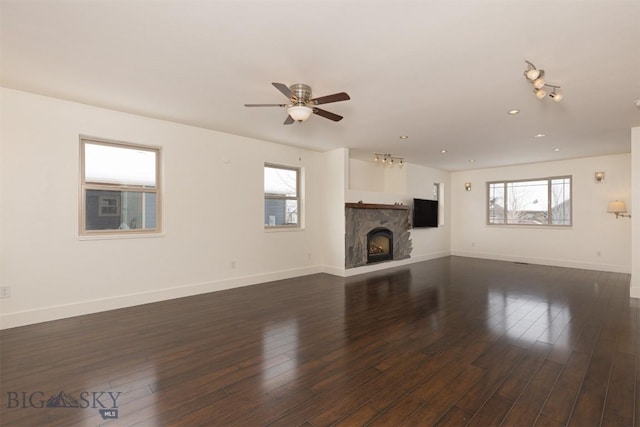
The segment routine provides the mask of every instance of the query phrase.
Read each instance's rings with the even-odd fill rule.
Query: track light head
[[[544,70],[540,70],[535,67],[535,65],[530,62],[525,60],[525,62],[527,65],[527,70],[525,70],[524,74],[526,78],[532,82],[538,79],[544,75]]]
[[[562,100],[563,96],[562,94],[555,91],[555,88],[549,95],[555,102],[559,102]]]
[[[543,99],[546,95],[547,94],[545,90],[543,88],[539,88],[541,89],[534,90],[535,96],[539,99]]]
[[[544,87],[546,83],[546,81],[541,77],[540,77],[534,81],[533,84],[536,89],[540,89]]]
[[[540,75],[540,71],[536,69],[530,69],[532,70],[528,70],[525,74],[528,79],[532,81],[536,80]]]

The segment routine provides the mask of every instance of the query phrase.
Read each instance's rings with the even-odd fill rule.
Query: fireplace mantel
[[[358,202],[360,203],[345,203],[345,208],[360,209],[387,209],[404,210],[408,210],[409,206],[405,205],[395,204],[392,205],[388,204],[376,204],[364,203]]]

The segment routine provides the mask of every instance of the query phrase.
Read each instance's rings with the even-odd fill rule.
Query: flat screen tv
[[[438,201],[432,200],[418,199],[414,198],[413,211],[413,228],[438,227]]]

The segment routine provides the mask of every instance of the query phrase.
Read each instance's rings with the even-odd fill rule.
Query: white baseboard
[[[357,275],[435,259],[451,255],[516,262],[524,262],[536,264],[624,273],[630,273],[630,269],[623,266],[579,262],[564,260],[553,260],[506,256],[500,255],[471,253],[460,251],[447,251],[414,256],[406,259],[347,269],[333,266],[312,266],[280,271],[232,278],[210,282],[193,284],[141,293],[123,295],[95,300],[91,300],[51,306],[17,312],[0,314],[0,329],[5,329],[111,310],[218,291],[320,273],[326,273],[341,277],[349,277]],[[631,286],[630,296],[634,298],[640,298],[640,284]]]
[[[542,265],[582,269],[610,272],[631,274],[631,267],[629,266],[610,264],[584,262],[580,261],[557,259],[535,258],[504,255],[500,254],[457,251],[452,251],[452,255],[457,256],[496,260],[500,261],[519,262]]]
[[[237,277],[210,282],[193,284],[177,287],[156,290],[148,292],[123,295],[94,300],[83,301],[9,313],[0,313],[0,329],[6,329],[94,313],[179,298],[268,282],[324,272],[320,266],[306,267],[254,275]]]
[[[351,277],[356,275],[388,269],[396,267],[444,257],[452,255],[449,251],[445,251],[441,252],[435,252],[433,253],[414,256],[400,260],[395,260],[347,269],[328,266],[324,267],[323,272],[342,277]]]

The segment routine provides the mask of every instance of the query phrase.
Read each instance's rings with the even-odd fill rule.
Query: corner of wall
[[[640,127],[631,128],[631,209],[632,217],[630,218],[632,222],[631,227],[631,242],[632,246],[631,255],[631,281],[630,296],[633,298],[640,298]]]

